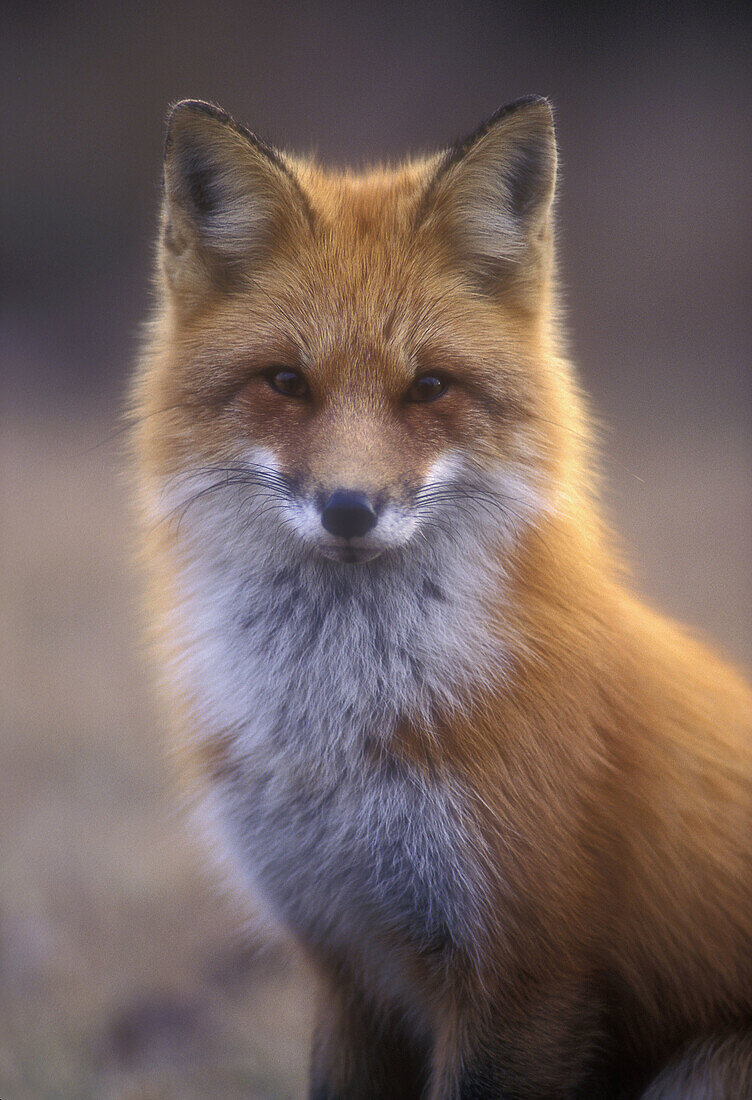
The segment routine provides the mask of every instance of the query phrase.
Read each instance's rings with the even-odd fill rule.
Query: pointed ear
[[[503,280],[530,285],[541,277],[552,257],[551,210],[555,184],[557,159],[552,113],[549,103],[541,97],[528,97],[500,109],[470,137],[447,151],[439,161],[423,202],[425,222],[443,233],[459,261],[485,286],[497,286]]]
[[[161,238],[162,269],[170,291],[196,302],[212,287],[225,286],[263,260],[291,231],[308,225],[309,213],[303,191],[280,155],[237,124],[222,110],[202,101],[185,100],[173,107],[168,117],[164,156],[164,187]]]

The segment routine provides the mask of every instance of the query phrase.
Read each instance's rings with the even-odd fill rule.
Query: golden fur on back
[[[168,128],[157,308],[134,387],[135,457],[151,620],[185,780],[235,871],[307,950],[322,974],[322,1004],[312,1063],[312,1097],[712,1097],[740,1100],[752,1093],[752,694],[737,673],[636,598],[600,515],[588,417],[563,350],[556,312],[552,218],[556,157],[550,107],[535,97],[503,109],[466,141],[438,156],[362,175],[332,173],[269,148],[213,106],[189,102],[174,108]],[[373,508],[374,531],[344,539],[324,532],[319,519],[341,491]],[[421,383],[439,394],[423,401]]]

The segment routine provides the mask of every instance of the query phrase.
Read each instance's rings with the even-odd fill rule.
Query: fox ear
[[[529,283],[551,259],[551,210],[555,184],[557,159],[552,112],[548,101],[540,97],[527,97],[502,108],[468,138],[447,151],[439,161],[424,200],[425,221],[443,232],[460,260],[486,285],[505,278]]]
[[[161,236],[161,260],[166,282],[173,292],[197,301],[213,286],[225,286],[264,258],[295,226],[307,223],[307,207],[302,190],[280,155],[236,123],[222,110],[202,101],[183,101],[173,107],[168,117],[164,156],[164,189]]]

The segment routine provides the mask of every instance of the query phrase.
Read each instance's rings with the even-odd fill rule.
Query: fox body
[[[556,1098],[752,1097],[752,697],[737,674],[634,597],[599,515],[588,418],[561,346],[554,287],[552,224],[556,155],[550,106],[534,97],[504,108],[465,142],[440,155],[363,175],[336,174],[270,149],[214,106],[186,101],[171,111],[166,142],[157,308],[134,388],[135,456],[150,609],[183,775],[232,873],[302,945],[321,975],[321,1001],[312,1054],[311,1097]]]

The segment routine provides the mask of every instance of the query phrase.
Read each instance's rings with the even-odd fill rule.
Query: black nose
[[[322,525],[329,533],[346,539],[363,536],[377,524],[377,514],[365,495],[357,491],[337,490],[330,495],[321,512]]]

